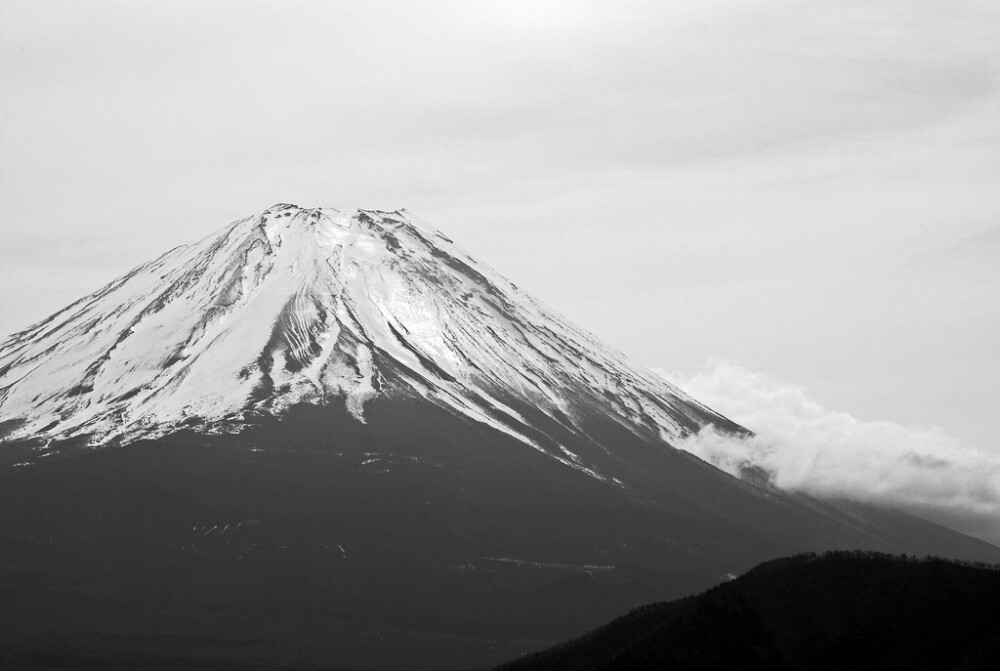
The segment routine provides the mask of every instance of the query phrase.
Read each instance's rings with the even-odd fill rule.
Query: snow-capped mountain
[[[141,267],[0,345],[0,595],[0,657],[68,667],[96,658],[95,667],[202,668],[483,668],[585,631],[642,603],[687,595],[768,559],[803,551],[858,548],[1000,562],[1000,549],[896,511],[824,501],[739,480],[674,447],[678,439],[711,423],[719,432],[745,431],[543,307],[521,290],[403,211],[342,213],[279,205]]]
[[[586,436],[585,419],[597,412],[635,433],[669,443],[710,422],[726,431],[740,428],[554,314],[490,268],[470,258],[446,237],[407,213],[359,210],[349,216],[332,209],[308,209],[282,204],[231,225],[197,243],[175,249],[0,344],[0,417],[7,419],[5,439],[87,437],[92,444],[161,436],[183,425],[207,431],[236,431],[248,414],[277,413],[297,403],[344,403],[356,419],[365,421],[365,404],[378,395],[416,394],[448,410],[510,434],[568,466],[606,477],[564,441],[548,437],[516,408],[526,403],[578,437]]]

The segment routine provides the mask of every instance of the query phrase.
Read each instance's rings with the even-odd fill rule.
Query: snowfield
[[[507,433],[570,467],[604,480],[605,476],[561,443],[539,439],[520,406],[539,411],[575,435],[587,436],[582,418],[598,412],[634,433],[671,443],[710,423],[733,431],[739,428],[548,310],[496,272],[460,251],[449,239],[407,213],[359,210],[349,216],[329,208],[309,209],[280,203],[257,216],[238,221],[197,243],[175,249],[0,344],[0,415],[9,420],[0,431],[0,440],[87,438],[92,445],[164,436],[182,426],[208,433],[237,431],[250,415],[278,414],[295,404],[344,403],[356,420],[365,422],[365,404],[378,395],[414,393],[449,411]]]

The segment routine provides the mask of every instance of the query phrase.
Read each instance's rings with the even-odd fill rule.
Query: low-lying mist
[[[901,507],[993,543],[1000,543],[1000,457],[966,445],[937,427],[909,427],[890,421],[862,421],[848,414],[823,407],[800,388],[723,360],[711,360],[695,375],[671,374],[669,379],[696,398],[755,432],[749,439],[734,439],[710,428],[685,440],[678,446],[736,476],[752,465],[767,471],[774,486],[826,497],[840,497]]]

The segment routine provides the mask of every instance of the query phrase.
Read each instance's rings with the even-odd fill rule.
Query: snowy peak
[[[586,439],[588,419],[595,415],[658,441],[672,441],[708,423],[740,429],[543,307],[493,270],[469,257],[447,238],[404,211],[358,210],[349,216],[331,208],[306,209],[279,203],[260,214],[234,223],[199,242],[173,250],[0,344],[0,418],[0,440],[87,437],[93,444],[169,434],[182,425],[209,432],[234,431],[255,415],[279,413],[294,404],[344,403],[357,420],[365,422],[365,404],[373,398],[403,395],[422,398],[466,418],[512,435],[569,466],[597,475],[593,468],[539,425],[538,419]]]

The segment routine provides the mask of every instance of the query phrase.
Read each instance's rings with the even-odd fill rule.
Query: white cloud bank
[[[907,427],[890,421],[862,421],[850,415],[825,408],[806,394],[805,390],[722,360],[712,360],[694,375],[667,375],[672,381],[699,400],[757,433],[754,437],[742,441],[708,429],[678,446],[734,475],[751,465],[768,470],[776,487],[828,497],[840,497],[899,506],[997,544],[1000,539],[1000,456],[968,447],[938,428]]]

